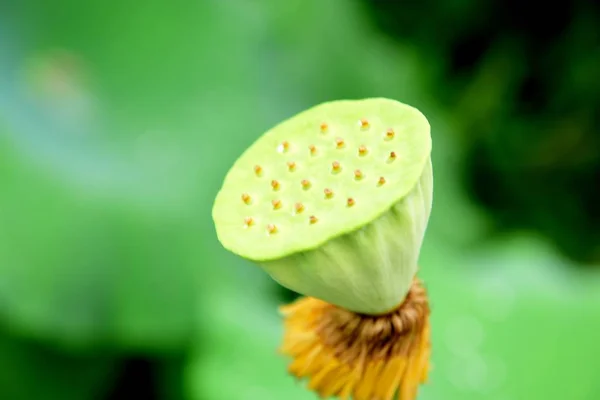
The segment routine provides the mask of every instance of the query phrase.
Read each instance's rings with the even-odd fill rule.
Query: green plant
[[[335,395],[366,399],[376,396],[390,400],[397,390],[404,399],[415,398],[418,383],[426,378],[429,353],[429,310],[425,291],[415,278],[418,257],[431,209],[433,189],[430,128],[427,119],[414,108],[390,99],[337,100],[318,105],[287,120],[265,133],[236,162],[227,175],[213,207],[213,217],[220,242],[230,251],[258,263],[279,283],[308,297],[282,309],[286,319],[286,332],[282,351],[295,358],[289,371],[299,377],[310,377],[309,387],[325,397]]]

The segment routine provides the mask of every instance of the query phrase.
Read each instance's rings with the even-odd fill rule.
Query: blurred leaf
[[[189,233],[193,227],[170,214],[155,212],[114,199],[109,199],[91,191],[68,183],[15,152],[14,147],[0,146],[0,178],[3,183],[4,194],[0,199],[0,218],[2,229],[0,233],[0,311],[12,326],[27,329],[32,335],[55,337],[62,341],[88,342],[119,338],[126,343],[134,343],[139,347],[171,345],[186,339],[193,326],[192,314],[195,307],[195,273],[200,246],[191,240]]]
[[[2,331],[0,335],[0,398],[14,400],[29,400],[33,399],[56,400],[92,400],[101,399],[113,377],[113,372],[117,362],[109,356],[92,355],[59,351],[45,344],[17,338]]]
[[[465,257],[447,250],[437,256],[426,254],[422,273],[431,296],[433,335],[433,368],[428,385],[424,386],[422,399],[452,398],[471,399],[537,398],[556,399],[595,399],[600,393],[595,373],[600,366],[600,352],[595,344],[596,340],[595,332],[600,328],[600,274],[581,274],[565,266],[555,252],[541,241],[527,235],[521,235],[480,249]],[[463,265],[462,273],[447,267],[452,265]]]
[[[281,327],[276,307],[269,303],[260,289],[248,287],[239,282],[239,291],[223,290],[218,296],[214,296],[213,306],[204,316],[208,323],[204,331],[197,358],[192,359],[188,368],[187,379],[191,398],[201,400],[248,400],[281,399],[300,400],[317,399],[315,395],[303,388],[304,384],[296,382],[292,377],[287,375],[287,361],[276,353],[281,335]]]

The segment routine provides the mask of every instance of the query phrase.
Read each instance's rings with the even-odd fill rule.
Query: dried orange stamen
[[[415,400],[419,384],[426,381],[429,367],[430,340],[429,310],[426,292],[416,278],[407,297],[398,309],[382,316],[365,316],[348,311],[311,297],[303,298],[290,305],[280,308],[285,320],[286,329],[281,351],[293,359],[288,369],[295,377],[308,379],[308,387],[323,397],[350,397],[357,400],[369,400],[373,399],[392,400],[396,395],[403,400]]]

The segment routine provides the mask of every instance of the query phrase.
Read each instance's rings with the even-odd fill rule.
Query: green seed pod
[[[333,101],[316,106],[287,120],[268,131],[243,153],[228,173],[214,203],[213,216],[218,238],[225,248],[260,265],[280,284],[299,293],[317,298],[358,313],[373,314],[385,313],[401,303],[409,289],[416,272],[419,253],[431,210],[433,189],[430,128],[427,119],[417,109],[393,100],[379,98],[375,99]]]

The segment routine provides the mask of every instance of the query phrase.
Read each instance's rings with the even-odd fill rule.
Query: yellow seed
[[[324,122],[320,124],[320,130],[322,133],[326,133],[328,130],[328,124]]]
[[[341,138],[337,138],[335,139],[336,145],[336,147],[339,149],[343,148],[345,144],[343,139]]]
[[[378,181],[378,185],[380,186],[385,184],[386,182],[385,178],[384,177],[380,177]]]
[[[340,171],[341,171],[341,166],[339,162],[338,161],[334,161],[332,164],[332,171],[336,173]]]
[[[250,226],[254,225],[254,221],[252,217],[246,217],[244,220],[244,224],[246,227],[250,227]]]
[[[270,225],[267,225],[267,231],[269,234],[273,234],[277,233],[278,230],[276,225],[272,224],[268,224]]]
[[[262,175],[262,171],[263,171],[262,167],[259,165],[255,165],[254,167],[254,171],[257,176],[258,176]]]
[[[277,151],[281,153],[286,152],[289,150],[290,145],[288,141],[283,141],[282,143],[277,146]]]
[[[360,125],[361,129],[368,129],[370,125],[368,121],[368,120],[363,118],[363,119],[360,120]]]
[[[288,170],[290,171],[294,171],[296,168],[296,163],[292,161],[288,161],[290,162],[287,162]]]
[[[272,188],[276,191],[279,190],[280,186],[280,183],[276,180],[272,180],[271,183]]]
[[[301,186],[302,184],[303,189],[306,189],[305,190],[310,188],[311,186],[311,185],[310,181],[309,181],[305,179],[301,181]]]
[[[312,145],[309,145],[310,154],[313,155],[317,154],[316,153],[316,146]]]
[[[348,198],[347,201],[347,206],[350,207],[354,206],[355,204],[355,200],[352,198]]]
[[[314,224],[318,222],[318,218],[317,217],[313,215],[314,216],[310,216],[309,219],[310,224]]]
[[[396,159],[396,157],[397,157],[395,152],[393,150],[391,153],[390,151],[389,160],[390,161],[392,161]]]
[[[304,205],[301,203],[296,203],[294,207],[295,208],[295,212],[299,214],[300,213],[304,210]]]
[[[326,198],[329,199],[333,197],[333,191],[327,188],[325,190],[324,188],[324,193]]]
[[[363,178],[364,176],[361,170],[358,169],[354,171],[354,175],[356,180],[359,180]]]
[[[393,139],[395,135],[395,133],[393,129],[391,128],[387,130],[386,135],[386,139],[389,140]]]
[[[364,156],[366,155],[368,151],[366,147],[367,146],[361,145],[358,150],[359,157],[360,156]]]
[[[281,200],[272,200],[272,203],[271,201],[274,210],[280,209],[282,205],[282,204]]]
[[[252,200],[250,195],[246,193],[243,193],[241,197],[243,202],[246,204],[250,204]]]

